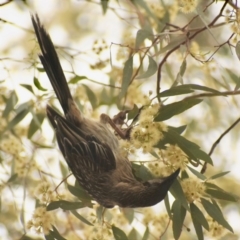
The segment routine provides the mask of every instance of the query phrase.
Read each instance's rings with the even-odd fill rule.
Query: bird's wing
[[[94,172],[102,173],[110,171],[116,168],[116,160],[114,155],[112,151],[108,145],[99,141],[96,137],[87,135],[79,128],[75,126],[70,122],[63,117],[52,108],[48,105],[47,110],[48,118],[56,131],[57,139],[60,149],[67,161],[70,167],[73,172],[75,167],[80,168],[87,168]]]

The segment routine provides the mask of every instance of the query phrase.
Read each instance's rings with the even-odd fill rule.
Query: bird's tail
[[[33,16],[33,14],[31,17],[33,25],[39,44],[42,53],[39,57],[47,74],[53,88],[61,105],[66,116],[69,114],[70,109],[70,103],[74,101],[71,94],[64,74],[58,57],[55,49],[51,39],[49,35],[46,31],[44,27],[41,23],[39,19],[38,15]]]

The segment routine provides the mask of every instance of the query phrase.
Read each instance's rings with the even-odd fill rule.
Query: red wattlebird
[[[32,22],[42,54],[39,57],[64,112],[64,116],[61,115],[50,106],[47,106],[47,116],[56,133],[57,141],[60,149],[71,171],[79,183],[98,203],[107,208],[111,208],[117,205],[124,208],[148,207],[156,204],[164,199],[170,187],[179,174],[179,169],[167,177],[150,180],[145,182],[140,182],[133,176],[131,164],[127,158],[122,154],[119,146],[118,139],[107,125],[114,125],[113,121],[106,115],[102,115],[100,121],[95,121],[84,117],[76,105],[71,94],[58,57],[50,37],[41,23],[37,15],[32,16]]]

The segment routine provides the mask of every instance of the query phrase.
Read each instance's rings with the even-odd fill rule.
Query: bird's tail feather
[[[42,63],[50,81],[63,109],[65,115],[69,113],[69,101],[73,102],[73,99],[64,74],[57,54],[51,39],[49,35],[41,23],[37,15],[33,16],[33,14],[31,17],[34,28],[39,44],[42,54],[39,56]]]

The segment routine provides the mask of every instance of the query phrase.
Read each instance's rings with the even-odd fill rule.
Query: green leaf
[[[52,149],[54,147],[52,146],[45,145],[35,141],[31,140],[32,143],[39,148],[41,148],[46,149],[44,148],[48,149]]]
[[[173,49],[178,46],[182,44],[181,43],[185,42],[185,37],[181,36],[178,36],[180,37],[173,39],[175,40],[171,40],[171,42],[166,46],[160,49],[160,51],[159,51],[154,55],[157,56],[166,52]]]
[[[149,239],[150,231],[149,233],[149,229],[147,226],[143,236],[142,240],[148,240]]]
[[[45,239],[48,240],[68,240],[64,238],[63,238],[59,232],[58,231],[56,227],[54,226],[51,227],[54,229],[49,231],[51,232],[47,235],[45,235]]]
[[[13,182],[17,179],[18,175],[19,174],[14,173],[16,174],[14,174],[8,179],[7,183]],[[0,209],[1,209],[1,208],[0,207]]]
[[[186,215],[186,209],[182,207],[182,203],[177,199],[173,202],[172,209],[173,216],[172,219],[173,234],[175,239],[179,239],[180,235],[181,235],[183,223]]]
[[[131,224],[134,219],[134,210],[130,208],[126,209],[123,209],[122,212],[126,219],[128,220],[129,224]]]
[[[213,189],[206,189],[206,191],[205,192],[213,197],[213,198],[227,201],[237,202],[240,199],[238,199],[234,196],[231,194],[227,192]]]
[[[148,57],[149,62],[148,69],[144,73],[136,77],[136,79],[148,78],[149,77],[156,73],[157,69],[157,64],[153,58],[149,56]]]
[[[38,68],[36,69],[40,72],[45,72],[45,69],[43,68]]]
[[[221,192],[227,192],[225,191],[221,188],[218,186],[214,184],[209,182],[205,182],[205,184],[207,187],[207,189],[212,189],[217,190]],[[232,193],[227,193],[230,195],[235,199],[239,199],[239,196]]]
[[[23,109],[21,112],[17,113],[15,117],[9,122],[7,126],[4,130],[4,132],[8,130],[13,129],[15,125],[16,125],[29,113],[29,109]]]
[[[168,194],[167,194],[164,199],[165,206],[168,214],[170,219],[171,218],[172,218],[170,205],[169,198]]]
[[[187,125],[185,125],[178,127],[174,127],[168,126],[168,128],[173,130],[179,134],[179,135],[183,133],[186,129]]]
[[[81,221],[86,224],[92,226],[93,226],[93,224],[87,220],[87,219],[82,216],[75,210],[71,210],[71,213]]]
[[[151,173],[148,168],[141,164],[141,165],[133,163],[132,165],[133,171],[134,169],[134,174],[138,179],[143,181],[147,181],[153,178],[152,174]]]
[[[33,136],[35,132],[41,128],[41,124],[42,124],[45,117],[45,114],[40,114],[42,113],[35,114],[33,111],[32,113],[33,117],[30,123],[28,130],[28,135],[27,135],[29,139]]]
[[[191,93],[195,90],[199,90],[207,92],[216,93],[220,93],[220,92],[214,89],[207,87],[195,84],[184,84],[186,85],[182,85],[174,86],[169,89],[164,91],[159,94],[159,97],[166,97],[185,94]]]
[[[30,92],[34,94],[34,92],[32,86],[28,84],[20,84],[20,86],[24,87],[26,89]]]
[[[225,191],[221,188],[214,184],[209,182],[205,182],[205,184],[208,190],[209,189],[218,190],[220,192],[226,193],[231,196],[232,196],[230,201],[232,201],[239,200],[239,196],[235,194],[231,193],[229,193]],[[212,200],[213,202],[213,199]],[[233,200],[234,199],[236,200]]]
[[[97,205],[96,211],[96,215],[98,220],[100,221],[101,220],[102,221],[104,217],[103,215],[105,211],[105,208],[103,206],[99,205],[98,207]]]
[[[183,87],[185,88],[181,87],[186,85],[182,85],[179,87],[180,86],[170,88],[170,89],[164,91],[159,94],[159,97],[166,97],[179,95],[186,94],[194,92],[193,90],[188,87]]]
[[[207,221],[204,215],[200,209],[193,203],[191,203],[190,206],[190,210],[192,219],[195,220],[201,224],[205,229],[209,231],[209,226]]]
[[[204,175],[194,169],[189,166],[188,165],[188,169],[196,176],[200,179],[204,181],[207,179]]]
[[[128,239],[135,239],[136,240],[141,238],[141,237],[138,231],[137,232],[135,228],[132,228],[132,229],[128,235]]]
[[[209,155],[202,151],[198,145],[186,139],[171,128],[170,129],[169,127],[168,132],[163,132],[165,140],[164,138],[164,141],[165,143],[176,144],[192,159],[196,161],[198,161],[198,159],[201,159],[212,165],[213,164],[212,160]],[[160,146],[161,144],[161,140],[159,144]]]
[[[231,172],[229,171],[224,171],[226,172],[222,172],[217,174],[210,177],[209,179],[216,179],[224,176],[229,173]]]
[[[196,233],[196,234],[198,238],[198,240],[204,240],[203,231],[201,224],[194,218],[192,218],[192,220]]]
[[[142,0],[136,0],[138,1],[134,1],[134,4],[138,5],[146,11],[148,17],[152,17],[153,18],[155,22],[158,22],[159,21],[157,17],[153,14],[151,10],[149,8],[147,3],[146,5],[146,1]]]
[[[235,48],[235,51],[238,58],[240,61],[240,41],[238,41]]]
[[[54,209],[60,208],[64,210],[73,210],[86,207],[82,202],[71,202],[63,200],[58,200],[60,201],[54,201],[50,203],[47,207],[47,211],[56,210]]]
[[[90,207],[92,207],[92,201],[91,203],[92,198],[89,195],[77,182],[76,180],[76,185],[74,186],[68,185],[68,188],[69,190],[72,194],[80,199],[85,204]]]
[[[37,88],[38,89],[42,91],[47,91],[47,89],[43,88],[40,83],[39,81],[35,76],[34,79],[34,84]]]
[[[134,106],[128,113],[128,120],[134,119],[137,115],[139,113],[139,109],[135,103]]]
[[[59,166],[61,171],[61,173],[64,179],[69,173],[69,171],[66,165],[67,164],[65,164],[61,161],[57,161],[59,162]]]
[[[15,105],[17,104],[18,98],[15,91],[12,91],[8,99],[7,98],[6,106],[2,114],[2,117],[5,118],[9,115],[9,113],[13,110]]]
[[[103,12],[103,14],[105,14],[107,10],[108,6],[108,4],[109,0],[101,0],[101,4]]]
[[[94,109],[98,106],[97,101],[97,99],[94,93],[87,85],[83,84],[81,85],[85,88],[86,92],[86,93],[91,104],[93,109]]]
[[[210,216],[221,225],[230,231],[233,232],[233,230],[232,228],[226,220],[225,220],[221,211],[217,206],[205,199],[201,198],[201,202],[204,208],[209,215]]]
[[[214,93],[222,93],[214,89],[208,87],[195,84],[188,84],[184,86],[189,86],[191,89],[204,91]],[[224,97],[224,94],[223,95]]]
[[[68,84],[75,84],[80,81],[84,79],[88,79],[87,78],[86,76],[79,76],[77,75],[75,76],[69,80]]]
[[[137,31],[136,41],[135,44],[135,48],[138,49],[145,39],[152,39],[153,37],[153,33],[146,29],[141,29]]]
[[[186,60],[185,58],[180,67],[180,72],[179,72],[181,76],[183,76],[185,72],[187,64]]]
[[[121,91],[119,95],[120,98],[122,98],[126,93],[128,89],[128,87],[131,81],[133,70],[133,56],[131,56],[125,63],[124,65],[122,81]]]
[[[45,240],[55,240],[55,238],[52,234],[52,231],[50,231],[49,234],[44,236],[45,238]]]
[[[182,206],[187,210],[189,211],[190,209],[184,193],[182,189],[182,187],[178,180],[175,180],[170,189],[171,194],[175,197],[174,198],[181,202]]]
[[[233,81],[236,85],[234,89],[234,91],[237,91],[239,89],[240,85],[240,80],[239,76],[235,74],[232,70],[225,68],[225,69],[227,72],[229,76],[229,80]]]
[[[202,99],[187,99],[189,100],[184,100],[177,102],[172,103],[167,105],[162,106],[158,115],[155,117],[154,121],[163,121],[168,119],[187,110],[192,107],[202,102]]]
[[[128,240],[128,238],[126,234],[120,229],[114,226],[112,226],[112,231],[115,239],[118,240]]]

